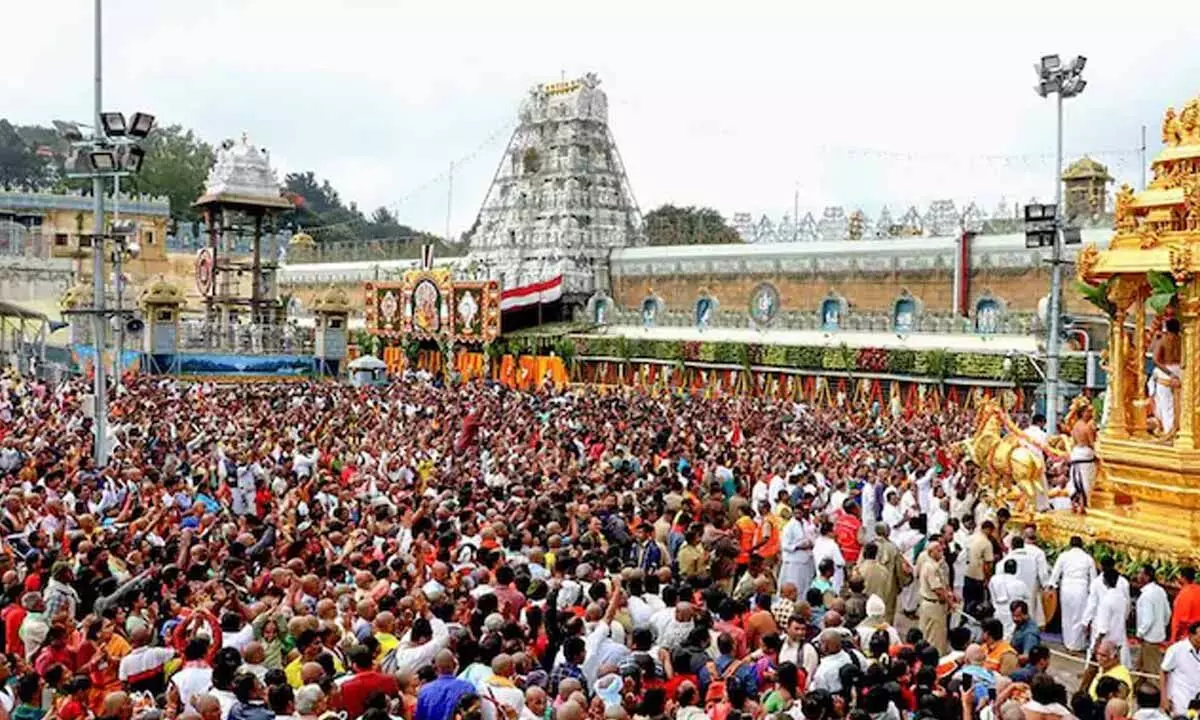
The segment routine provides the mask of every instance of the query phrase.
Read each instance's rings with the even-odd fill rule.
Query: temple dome
[[[1112,180],[1108,173],[1107,167],[1090,157],[1085,156],[1070,165],[1063,173],[1062,180],[1091,179],[1100,179],[1108,181]]]
[[[179,286],[167,280],[161,275],[155,278],[142,292],[139,297],[139,303],[143,305],[154,304],[162,305],[169,304],[183,304],[185,300],[183,293]]]
[[[78,283],[67,290],[61,297],[59,301],[60,310],[68,311],[92,306],[93,300],[93,287],[85,283]]]
[[[291,201],[281,196],[281,191],[267,151],[251,144],[245,133],[239,141],[225,140],[216,151],[214,163],[206,179],[203,195],[194,205],[223,201],[270,207],[291,208]]]
[[[336,286],[331,286],[316,296],[312,306],[314,312],[323,313],[348,313],[352,308],[348,294],[344,289]]]

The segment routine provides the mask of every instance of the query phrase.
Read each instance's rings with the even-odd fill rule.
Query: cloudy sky
[[[456,161],[450,226],[455,234],[470,225],[507,141],[518,103],[532,84],[596,71],[609,95],[610,120],[636,196],[644,210],[664,203],[712,205],[723,212],[790,213],[797,193],[802,214],[834,203],[875,212],[885,203],[895,212],[942,197],[986,206],[1053,193],[1054,105],[1035,96],[1032,64],[1042,53],[1086,54],[1088,89],[1066,105],[1066,154],[1091,152],[1123,180],[1140,180],[1139,129],[1146,124],[1150,156],[1159,145],[1162,110],[1200,94],[1200,37],[1193,4],[1183,0],[1137,3],[1073,0],[905,0],[740,0],[489,1],[485,0],[105,0],[105,106],[130,111],[144,107],[166,124],[181,123],[213,141],[245,133],[271,150],[281,172],[312,169],[365,209],[391,205],[404,221],[441,233],[446,222],[448,165]],[[25,123],[90,115],[92,0],[0,0],[5,31],[0,91],[0,115]]]

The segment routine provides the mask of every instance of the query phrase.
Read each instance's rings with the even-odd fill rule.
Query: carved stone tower
[[[608,290],[608,257],[611,249],[643,244],[643,223],[609,127],[606,96],[593,73],[576,80],[535,86],[520,107],[519,120],[469,237],[472,258],[489,278],[502,281],[504,289],[524,286],[562,276],[564,296],[572,303],[581,305],[591,293]]]
[[[1106,196],[1108,183],[1113,181],[1104,165],[1086,156],[1071,164],[1063,173],[1062,179],[1065,186],[1064,215],[1068,218],[1076,217],[1085,218],[1106,214]]]

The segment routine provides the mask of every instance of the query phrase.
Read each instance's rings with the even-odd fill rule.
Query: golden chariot
[[[1027,503],[1025,515],[1035,519],[1043,536],[1061,542],[1075,534],[1144,556],[1164,556],[1180,561],[1200,561],[1200,453],[1197,405],[1200,398],[1200,144],[1200,98],[1192,99],[1177,115],[1172,107],[1166,111],[1162,129],[1163,149],[1152,162],[1153,180],[1142,193],[1125,186],[1117,193],[1114,214],[1114,234],[1106,250],[1090,245],[1080,251],[1076,263],[1078,278],[1090,288],[1090,299],[1103,307],[1111,319],[1108,342],[1108,386],[1096,446],[1100,471],[1085,515],[1064,510],[1035,513]],[[986,484],[1028,495],[1037,491],[1037,472],[1021,447],[1020,434],[999,408],[985,408],[968,449],[981,465]],[[1181,358],[1174,431],[1168,435],[1155,431],[1148,388],[1151,330],[1172,314],[1179,321]],[[1070,439],[1057,435],[1048,449],[1057,458],[1065,456]]]

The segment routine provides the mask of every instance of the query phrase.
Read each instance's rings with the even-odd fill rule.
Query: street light
[[[94,123],[88,138],[80,130],[81,123],[54,122],[62,137],[71,143],[74,156],[74,172],[67,172],[68,177],[92,179],[93,196],[93,230],[90,235],[93,252],[93,308],[85,312],[93,316],[93,331],[97,362],[94,367],[94,449],[96,465],[103,468],[107,459],[107,410],[105,372],[100,359],[103,355],[106,317],[116,317],[118,322],[113,386],[119,390],[125,314],[121,307],[123,288],[120,265],[126,256],[135,256],[141,247],[129,240],[136,226],[115,221],[106,235],[104,223],[105,179],[112,178],[114,185],[114,217],[120,190],[119,179],[141,171],[146,153],[135,141],[146,137],[154,127],[154,116],[138,111],[129,124],[121,112],[105,112],[101,110],[101,0],[95,0],[95,34]],[[104,269],[105,239],[113,239],[113,261],[116,272],[117,308],[115,312],[106,309]],[[85,246],[80,235],[80,247]]]
[[[122,168],[127,172],[136,174],[141,170],[145,155],[145,151],[141,148],[137,146],[128,146],[121,160]]]
[[[123,113],[119,112],[103,112],[100,117],[105,136],[114,137],[124,136],[126,133],[126,121]]]
[[[131,120],[128,130],[129,135],[136,138],[146,138],[155,125],[155,116],[139,111],[134,114]]]
[[[1057,426],[1059,411],[1059,330],[1061,312],[1063,224],[1062,220],[1063,100],[1079,95],[1087,85],[1081,74],[1086,64],[1086,57],[1078,56],[1064,66],[1059,55],[1044,55],[1034,66],[1038,79],[1035,91],[1039,96],[1044,98],[1052,94],[1056,96],[1057,131],[1055,175],[1055,200],[1052,220],[1049,231],[1052,236],[1052,269],[1047,346],[1046,403],[1046,415],[1053,427]],[[1027,233],[1027,247],[1032,242]],[[1040,235],[1039,244],[1044,237]]]

